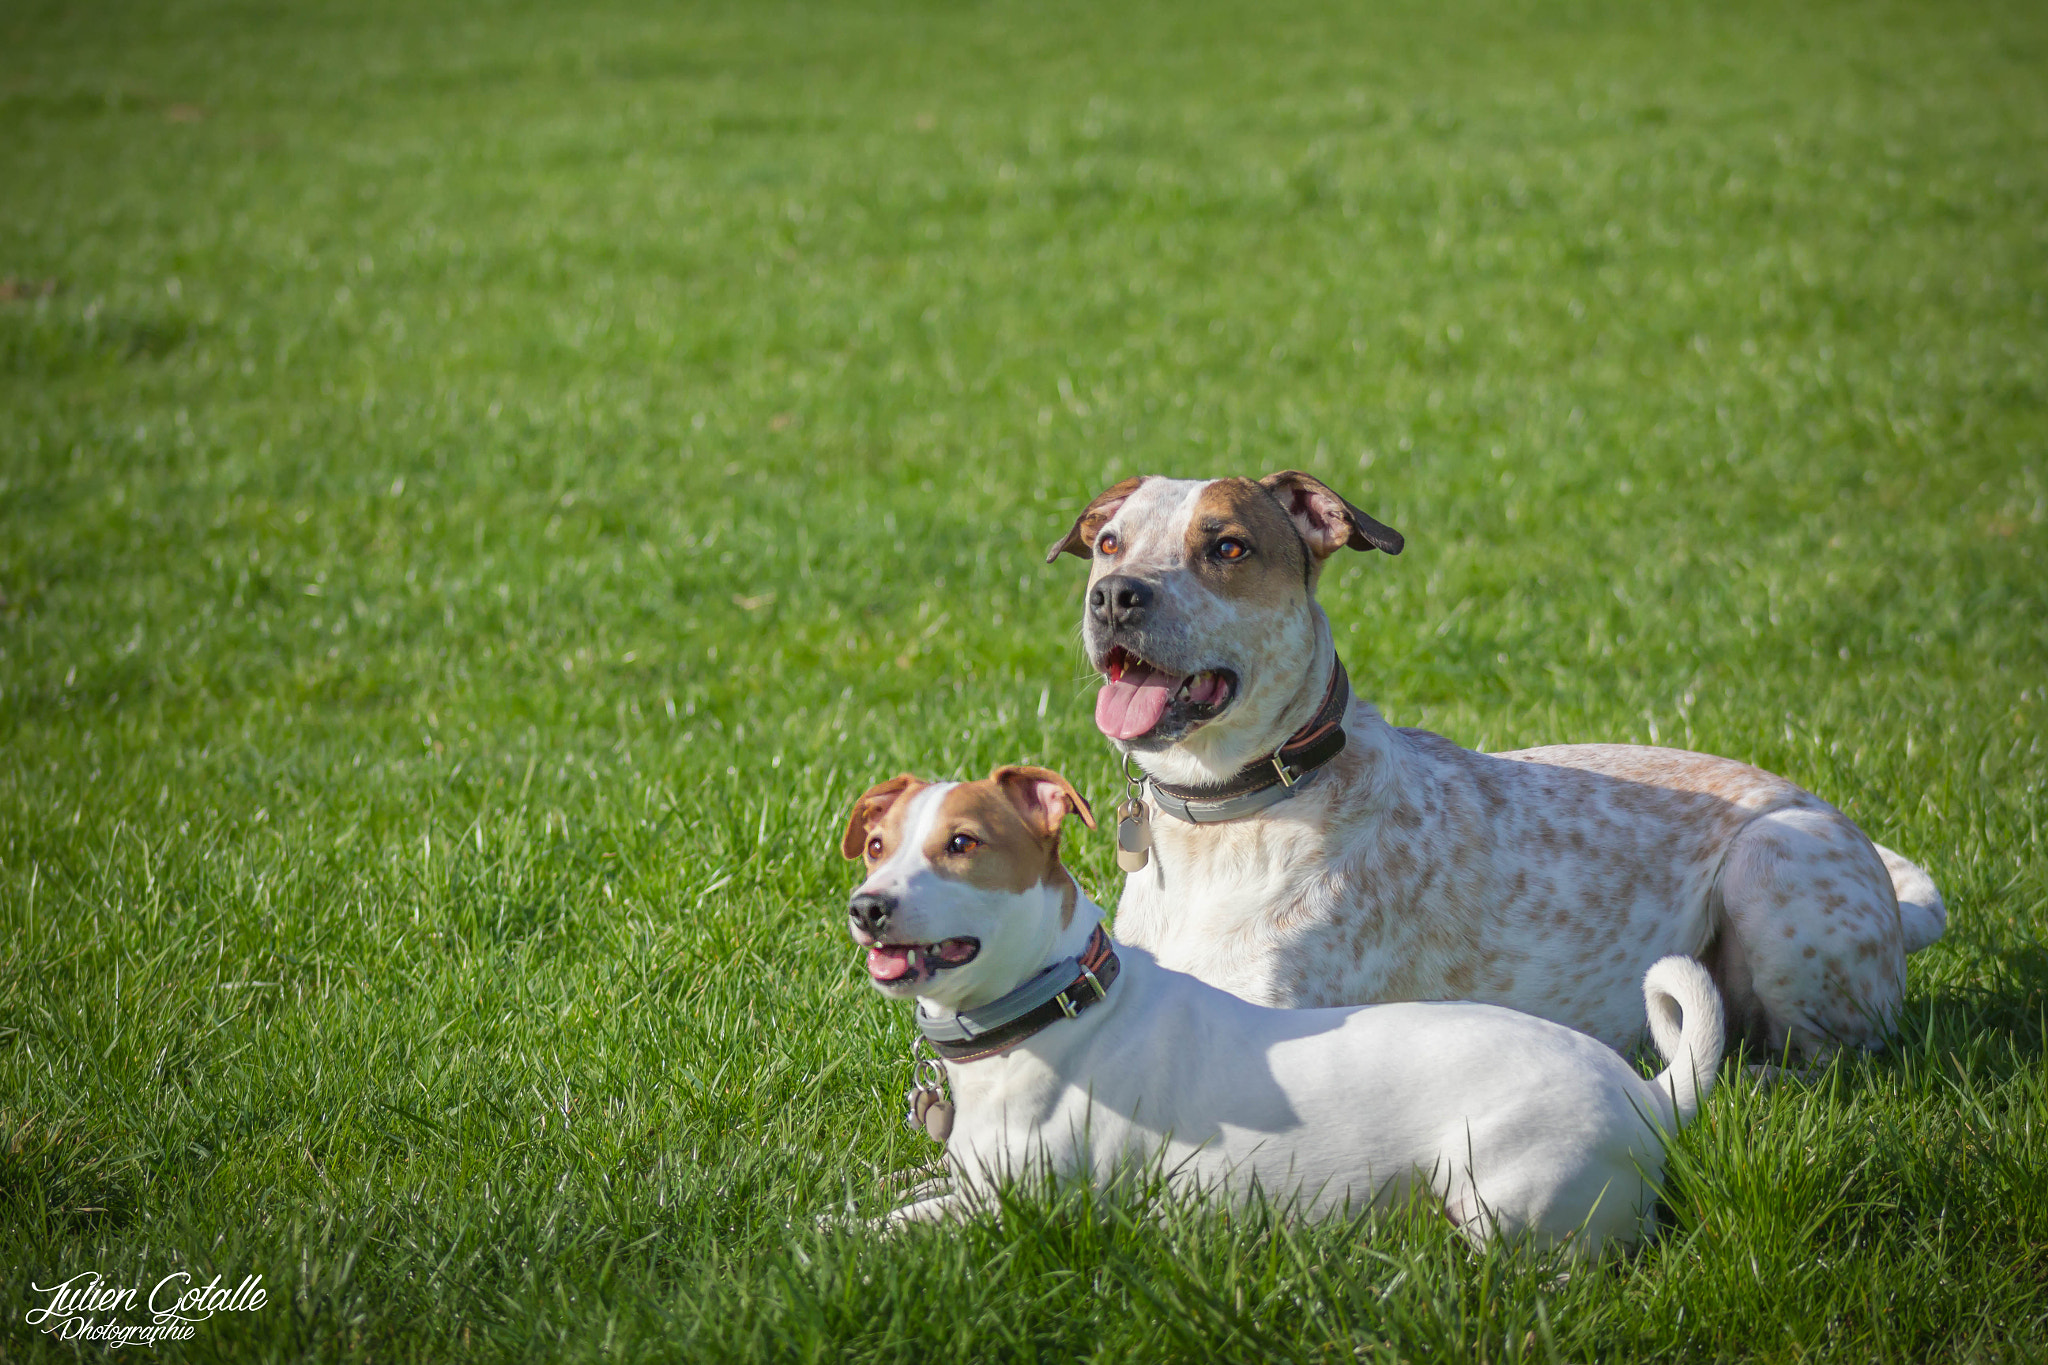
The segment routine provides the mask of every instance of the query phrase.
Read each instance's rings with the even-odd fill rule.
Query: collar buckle
[[[1107,990],[1119,977],[1120,965],[1106,931],[1097,924],[1082,955],[1057,963],[995,1002],[942,1019],[927,1018],[920,1003],[915,1015],[921,1036],[939,1056],[947,1061],[969,1062],[1004,1052],[1062,1018],[1071,1019],[1107,999]]]
[[[1293,768],[1283,760],[1280,752],[1276,751],[1271,757],[1270,761],[1281,785],[1286,788],[1291,789],[1299,782],[1304,775],[1298,768]]]

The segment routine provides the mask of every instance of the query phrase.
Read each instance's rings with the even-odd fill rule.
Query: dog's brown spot
[[[1215,480],[1202,489],[1191,512],[1184,540],[1185,562],[1217,596],[1272,610],[1285,610],[1299,598],[1306,575],[1305,551],[1300,535],[1272,495],[1258,484],[1240,477]],[[1234,542],[1248,552],[1235,560],[1222,557],[1217,551],[1226,542]]]
[[[936,873],[994,891],[1020,893],[1041,882],[1052,883],[1051,873],[1057,868],[1057,842],[1049,843],[1027,824],[1010,800],[990,781],[964,783],[945,793],[923,844],[923,854]],[[951,848],[957,836],[965,835],[975,845],[957,853]]]
[[[856,799],[847,827],[842,837],[842,853],[848,860],[862,857],[870,842],[877,834],[881,835],[885,849],[892,849],[897,845],[903,813],[910,804],[908,798],[928,784],[906,772],[874,786]]]
[[[1143,482],[1144,476],[1136,476],[1122,481],[1101,493],[1084,508],[1066,534],[1048,549],[1046,560],[1050,564],[1063,552],[1086,558],[1092,555],[1096,536],[1104,524]]]
[[[1400,554],[1404,543],[1402,535],[1371,517],[1313,476],[1297,470],[1283,470],[1262,478],[1259,485],[1269,491],[1297,528],[1308,549],[1320,560],[1344,547],[1360,550],[1378,549],[1390,554]]]
[[[1079,888],[1060,861],[1060,824],[1065,814],[1077,814],[1092,828],[1095,822],[1086,802],[1059,774],[1040,768],[1003,767],[988,779],[960,784],[944,794],[921,851],[937,874],[999,892],[1020,893],[1042,883],[1061,896],[1061,927],[1071,923]],[[1013,788],[1049,783],[1062,789],[1057,810],[1046,812],[1033,806],[1029,795]]]
[[[1491,765],[1477,765],[1473,771],[1474,785],[1486,807],[1486,813],[1490,820],[1497,820],[1509,806],[1510,798],[1502,782],[1503,773]]]
[[[1389,878],[1397,882],[1405,881],[1414,875],[1418,865],[1417,858],[1407,845],[1398,843],[1386,849],[1381,860],[1381,865]]]

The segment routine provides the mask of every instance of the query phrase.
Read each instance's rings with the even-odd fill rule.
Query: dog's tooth
[[[911,971],[918,971],[921,966],[921,954],[919,949],[913,947],[907,951],[906,959]]]

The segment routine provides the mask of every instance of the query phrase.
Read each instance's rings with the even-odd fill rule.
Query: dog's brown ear
[[[1065,817],[1070,814],[1078,815],[1090,830],[1098,827],[1089,804],[1063,776],[1049,769],[1035,766],[1007,765],[995,769],[989,777],[1012,803],[1026,822],[1044,838],[1056,835]]]
[[[1345,547],[1363,551],[1377,549],[1391,555],[1401,553],[1405,542],[1401,535],[1360,510],[1316,478],[1302,471],[1286,470],[1269,475],[1259,482],[1272,494],[1296,526],[1306,544],[1319,561]]]
[[[861,858],[871,828],[898,800],[911,791],[926,784],[906,772],[872,787],[856,799],[841,845],[843,855],[849,859]]]
[[[1086,559],[1092,555],[1095,536],[1102,526],[1142,483],[1144,476],[1136,476],[1121,481],[1100,494],[1085,507],[1066,534],[1049,548],[1046,555],[1046,563],[1053,563],[1063,551]]]

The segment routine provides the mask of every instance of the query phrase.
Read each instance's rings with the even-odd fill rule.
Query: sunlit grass
[[[59,1350],[21,1324],[30,1284],[85,1269],[148,1283],[174,1268],[266,1275],[274,1303],[176,1348],[191,1358],[1181,1359],[2036,1359],[2048,1343],[2048,755],[2048,161],[2048,25],[2027,5],[1325,7],[1272,7],[23,6],[0,17],[0,531],[0,1298],[3,1354]],[[1087,496],[1129,472],[1253,473],[1310,468],[1409,538],[1401,558],[1348,557],[1323,588],[1353,678],[1391,717],[1488,748],[1602,738],[1679,744],[1759,762],[1812,788],[1933,871],[1952,907],[1949,937],[1916,959],[1901,1044],[1768,1094],[1725,1085],[1674,1155],[1671,1233],[1632,1260],[1569,1278],[1507,1251],[1476,1257],[1433,1221],[1318,1228],[1155,1201],[1116,1211],[1024,1193],[1000,1222],[885,1240],[817,1225],[931,1154],[900,1122],[908,1019],[863,987],[841,926],[840,819],[875,778],[1050,762],[1101,801],[1116,791],[1074,637],[1081,570],[1041,556]],[[1072,841],[1069,861],[1111,903],[1115,865],[1104,838]]]

